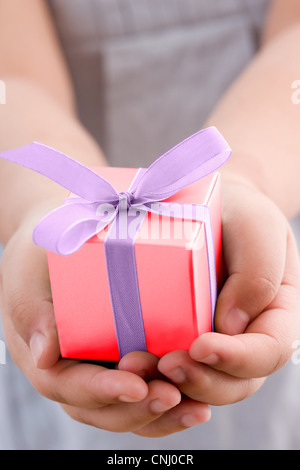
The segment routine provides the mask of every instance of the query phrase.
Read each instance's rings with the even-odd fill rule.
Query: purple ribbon
[[[92,170],[56,150],[36,142],[17,149],[1,153],[0,157],[33,170],[53,180],[76,196],[66,199],[64,204],[48,214],[34,227],[33,238],[35,243],[46,249],[62,255],[68,255],[78,250],[83,244],[110,224],[110,230],[105,242],[105,251],[110,292],[120,356],[134,350],[147,350],[140,300],[134,249],[134,240],[138,227],[133,235],[129,233],[130,221],[134,221],[148,212],[170,215],[170,203],[159,202],[170,197],[185,187],[203,178],[223,165],[231,155],[231,150],[223,137],[215,127],[210,127],[196,133],[173,148],[156,160],[146,169],[141,169],[127,192],[118,193],[110,183]],[[192,210],[187,218],[203,222],[205,226],[210,285],[212,327],[217,294],[215,255],[209,209],[204,205],[190,205]]]

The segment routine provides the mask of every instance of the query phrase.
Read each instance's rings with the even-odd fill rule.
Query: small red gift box
[[[129,351],[144,350],[159,356],[177,349],[188,349],[195,338],[213,328],[214,316],[221,259],[221,224],[220,177],[216,170],[230,157],[231,149],[215,127],[199,131],[154,161],[148,169],[101,168],[92,170],[56,150],[39,143],[33,143],[18,149],[1,153],[0,157],[38,172],[58,183],[70,191],[70,197],[62,205],[44,217],[34,229],[33,240],[47,250],[48,261],[54,308],[62,356],[66,358],[93,360],[116,361]]]
[[[174,349],[188,349],[194,339],[203,333],[211,331],[212,321],[206,238],[204,223],[157,215],[152,213],[148,213],[138,232],[134,246],[141,305],[147,347],[148,351],[160,357]],[[104,249],[104,245],[109,229],[105,229],[88,241],[76,252],[68,256],[47,251],[53,301],[62,357],[93,360],[118,361],[120,357],[110,295]],[[213,235],[217,273],[220,273],[221,242],[220,175],[216,172],[181,190],[164,202],[205,205],[209,208]],[[121,192],[129,187],[138,170],[104,167],[95,170]]]

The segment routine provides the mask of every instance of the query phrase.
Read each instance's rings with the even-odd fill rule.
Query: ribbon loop
[[[140,180],[132,190],[135,197],[135,201],[141,204],[146,204],[149,202],[155,202],[163,200],[173,195],[185,187],[203,178],[209,174],[215,171],[224,164],[231,154],[231,150],[227,142],[215,127],[202,130],[183,141],[153,162],[145,172]]]
[[[119,213],[119,209],[128,209],[132,205],[148,205],[152,202],[158,202],[162,201],[222,166],[231,154],[231,150],[227,142],[215,127],[210,127],[202,130],[180,143],[153,162],[132,185],[129,191],[118,194],[114,187],[106,180],[88,168],[64,154],[42,144],[36,142],[18,149],[1,153],[0,157],[31,169],[51,179],[81,198],[86,202],[94,202],[99,204],[109,204],[116,208],[115,217]],[[64,211],[59,208],[46,216],[35,229],[35,241],[45,248],[60,253],[58,249],[61,245],[60,238],[64,238],[64,253],[70,254],[78,249],[86,240],[94,235],[94,226],[91,222],[91,216],[87,217],[86,228],[84,224],[86,219],[75,200],[75,209],[78,215],[78,222],[82,221],[81,230],[73,231],[74,215],[73,204],[64,203]],[[66,223],[71,219],[69,228],[78,238],[74,244],[74,237],[68,237]],[[92,218],[97,219],[96,206],[89,206],[96,212]],[[70,240],[70,247],[66,245],[66,240]]]

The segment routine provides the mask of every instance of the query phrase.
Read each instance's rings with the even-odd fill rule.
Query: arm
[[[39,392],[50,399],[60,402],[68,414],[78,421],[113,431],[135,431],[153,421],[151,432],[162,435],[183,429],[189,424],[183,419],[186,414],[193,412],[197,414],[199,423],[209,418],[209,407],[188,400],[178,406],[182,395],[172,384],[157,379],[145,381],[140,375],[120,370],[109,370],[101,366],[60,359],[45,253],[32,243],[32,230],[35,223],[41,216],[60,203],[65,194],[57,185],[36,174],[18,166],[0,160],[0,239],[6,245],[1,264],[0,286],[2,319],[7,344],[14,361]],[[5,81],[7,88],[7,104],[0,106],[0,150],[18,147],[36,140],[56,148],[89,166],[105,164],[105,159],[101,151],[78,120],[71,82],[48,11],[43,0],[0,0],[0,79]],[[146,375],[155,369],[155,359],[148,356],[146,361],[132,354],[131,359],[139,370],[143,369]]]
[[[263,41],[259,52],[251,64],[231,87],[211,115],[209,122],[213,122],[227,138],[233,149],[233,156],[224,171],[237,174],[250,180],[277,204],[287,217],[292,217],[299,213],[300,205],[298,177],[300,172],[299,150],[300,140],[299,128],[298,124],[300,107],[292,103],[292,83],[300,77],[300,63],[297,59],[300,34],[300,4],[295,0],[290,0],[283,2],[275,1],[267,22]],[[286,24],[289,18],[293,19],[292,23]]]
[[[158,366],[160,371],[180,387],[181,391],[191,398],[216,405],[222,405],[243,399],[255,392],[264,383],[264,378],[282,367],[290,358],[293,352],[293,343],[300,338],[300,278],[298,250],[287,219],[294,216],[300,211],[300,190],[299,183],[300,165],[299,150],[300,146],[299,119],[300,108],[293,104],[291,99],[292,91],[291,85],[300,75],[300,63],[297,58],[300,35],[300,9],[298,0],[279,1],[275,0],[269,15],[261,48],[251,64],[232,85],[211,115],[208,124],[213,124],[226,136],[233,150],[232,157],[222,170],[223,204],[223,250],[228,276],[218,298],[215,323],[217,332],[204,335],[196,340],[188,353],[176,352],[163,357]]]
[[[105,159],[100,150],[82,126],[77,118],[75,100],[71,82],[48,11],[44,3],[39,0],[31,0],[24,2],[17,0],[10,1],[0,0],[0,79],[6,83],[6,105],[0,105],[0,151],[21,146],[36,140],[56,148],[71,155],[88,165],[105,165]],[[21,219],[36,202],[55,197],[61,198],[64,193],[55,185],[49,181],[19,167],[0,161],[0,216],[2,221],[0,229],[0,238],[5,244],[20,223]]]

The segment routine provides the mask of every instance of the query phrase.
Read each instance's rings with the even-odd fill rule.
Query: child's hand
[[[29,221],[23,224],[10,240],[5,249],[1,266],[1,293],[3,325],[8,348],[15,363],[25,374],[34,387],[43,395],[52,400],[59,402],[67,413],[76,420],[111,431],[120,432],[131,431],[148,436],[160,436],[179,431],[193,424],[207,421],[210,416],[209,406],[187,399],[181,402],[181,394],[175,386],[158,377],[156,366],[157,359],[148,354],[141,355],[133,353],[131,359],[137,368],[138,374],[123,370],[111,369],[78,361],[60,359],[60,355],[49,282],[45,251],[34,245],[31,239],[34,222]],[[124,357],[123,363],[127,365]]]
[[[182,392],[191,398],[214,405],[224,405],[244,399],[253,393],[262,385],[264,378],[283,366],[291,358],[293,342],[300,338],[300,280],[298,250],[288,222],[277,207],[266,196],[246,182],[232,179],[223,179],[223,212],[223,249],[228,275],[227,280],[219,295],[216,313],[216,333],[208,333],[196,339],[188,352],[178,351],[167,355],[160,360],[158,367],[161,372],[180,388]]]

